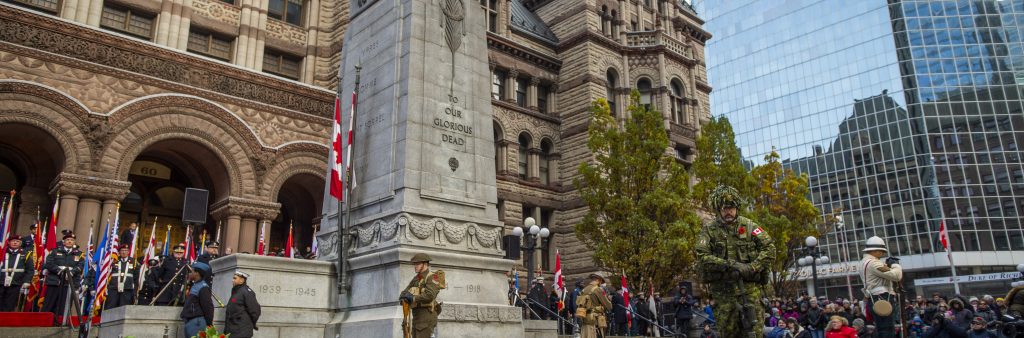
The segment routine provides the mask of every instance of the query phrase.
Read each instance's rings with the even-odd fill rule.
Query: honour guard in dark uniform
[[[104,308],[110,309],[126,305],[130,305],[134,304],[136,293],[136,278],[137,270],[135,262],[131,256],[131,248],[129,244],[122,244],[119,249],[119,258],[113,265],[110,279],[107,285],[107,300]]]
[[[141,289],[138,296],[138,300],[137,304],[143,305],[147,305],[151,304],[156,293],[160,291],[160,286],[158,282],[159,274],[158,276],[160,260],[155,257],[150,259],[146,264],[148,264],[148,268],[145,274],[145,278],[141,285]]]
[[[196,261],[209,265],[212,260],[219,257],[219,244],[215,241],[209,240],[205,242],[205,252],[198,257]],[[206,280],[207,284],[212,285],[214,274],[212,273],[207,276]]]
[[[407,303],[412,310],[412,338],[429,338],[436,327],[438,315],[441,310],[441,306],[437,301],[437,296],[441,290],[446,288],[446,283],[443,271],[430,272],[430,257],[422,253],[418,253],[412,257],[411,261],[414,265],[416,274],[400,296],[400,302]]]
[[[256,298],[254,291],[247,285],[247,281],[250,277],[249,274],[239,270],[235,270],[232,281],[233,285],[232,289],[231,296],[225,310],[225,326],[224,333],[236,338],[248,338],[253,337],[253,330],[259,330],[256,324],[261,314],[261,308]]]
[[[181,296],[185,279],[188,274],[186,267],[189,261],[184,257],[185,252],[185,248],[184,244],[178,244],[174,249],[171,257],[166,257],[158,269],[158,293],[156,305],[173,305],[180,304],[183,300]]]
[[[51,312],[58,316],[63,316],[68,297],[75,297],[81,281],[82,275],[83,254],[75,245],[76,237],[74,233],[69,230],[63,230],[62,245],[47,256],[43,266],[47,273],[45,280],[46,290],[42,311]]]
[[[17,311],[20,295],[26,295],[34,274],[34,254],[30,251],[23,250],[21,237],[12,234],[7,241],[6,255],[0,265],[0,278],[2,278],[3,283],[0,289],[0,312],[6,312]]]

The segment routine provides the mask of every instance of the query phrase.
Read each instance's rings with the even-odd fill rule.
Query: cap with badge
[[[63,229],[65,230],[62,230],[62,236],[63,234],[62,240],[65,240],[69,238],[73,239],[77,238],[76,237],[72,230],[67,229]]]
[[[173,252],[176,253],[184,253],[185,251],[185,245],[183,244],[179,244],[175,246]]]
[[[243,271],[239,270],[235,270],[234,273],[234,275],[242,277],[244,279],[248,280],[250,276],[249,274]]]
[[[205,246],[208,248],[219,248],[219,246],[218,242],[211,240],[207,241],[206,240]]]

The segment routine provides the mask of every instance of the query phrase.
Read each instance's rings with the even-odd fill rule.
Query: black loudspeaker
[[[182,220],[182,223],[205,224],[207,219],[207,212],[209,192],[208,190],[192,188],[186,188],[184,200]]]
[[[505,235],[503,238],[503,245],[505,250],[505,254],[504,258],[512,260],[519,260],[521,256],[520,241],[520,237],[513,235]]]

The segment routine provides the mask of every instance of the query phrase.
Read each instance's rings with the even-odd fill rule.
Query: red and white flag
[[[629,297],[629,289],[627,285],[627,281],[624,272],[621,277],[622,294],[624,305],[627,309],[631,309],[631,305]],[[627,324],[630,328],[632,325],[632,312],[627,310],[626,314],[627,318]]]
[[[264,222],[261,226],[261,228],[258,245],[257,251],[256,255],[266,255],[265,250],[265,228],[266,222]]]
[[[293,248],[293,236],[292,227],[290,224],[289,231],[285,251],[285,257],[292,258],[294,253]]]
[[[939,239],[944,249],[944,250],[948,249],[948,237],[946,229],[944,225],[944,221],[940,221]]]
[[[332,155],[334,161],[331,168],[331,181],[330,192],[333,197],[340,201],[344,201],[344,184],[346,181],[344,176],[347,170],[352,170],[351,156],[352,150],[354,117],[356,109],[357,96],[357,92],[353,90],[349,123],[349,127],[347,135],[347,143],[345,143],[345,157],[341,156],[342,152],[341,111],[341,98],[336,96],[335,105],[335,115],[332,139]],[[351,181],[354,176],[354,172],[349,178]],[[350,181],[350,187],[355,187]]]
[[[156,252],[155,254],[156,247],[155,230],[157,226],[155,219],[154,224],[151,230],[151,235],[149,239],[149,243],[143,254],[143,259],[140,265],[139,270],[139,283],[136,285],[144,285],[148,269],[148,264],[149,260],[156,257]]]
[[[560,260],[560,253],[556,248],[556,257],[554,277],[554,281],[556,290],[559,300],[557,306],[557,310],[560,311],[564,308],[565,289]]]

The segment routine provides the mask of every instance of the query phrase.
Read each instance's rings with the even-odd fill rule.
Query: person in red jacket
[[[856,330],[849,326],[847,319],[841,316],[833,316],[830,320],[828,328],[825,333],[825,338],[857,338],[858,336]]]

